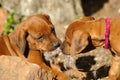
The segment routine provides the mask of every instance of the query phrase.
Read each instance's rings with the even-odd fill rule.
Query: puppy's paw
[[[72,79],[78,80],[82,80],[86,78],[86,73],[85,72],[81,72],[77,70],[72,69],[70,70],[65,71],[65,74],[71,78]]]

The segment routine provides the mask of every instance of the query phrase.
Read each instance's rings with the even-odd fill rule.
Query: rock
[[[51,75],[51,73],[46,71],[40,67],[36,64],[33,64],[21,59],[21,58],[14,56],[0,56],[0,80],[52,80]]]
[[[52,21],[57,24],[58,23],[63,23],[67,21],[72,21],[77,15],[82,16],[83,16],[83,13],[81,5],[81,1],[79,0],[35,0],[37,1],[31,0],[9,0],[5,1],[7,0],[2,0],[1,2],[3,7],[9,11],[14,11],[18,14],[20,15],[27,16],[31,15],[35,13],[45,13],[51,16]]]
[[[119,16],[120,14],[120,4],[119,6],[120,1],[118,0],[109,0],[109,2],[104,4],[103,8],[96,12],[97,13],[92,14],[92,16],[97,18],[106,17],[104,18],[108,17],[112,17],[110,18],[117,16]],[[104,14],[103,15],[103,13],[104,13]]]

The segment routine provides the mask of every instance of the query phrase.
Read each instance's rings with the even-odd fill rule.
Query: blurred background
[[[2,9],[0,9],[0,25],[0,29],[3,30],[3,26],[5,25],[1,25],[1,23],[3,23],[6,17],[5,16],[10,13],[13,13],[14,11],[14,26],[19,23],[15,22],[21,20],[22,20],[30,15],[38,13],[45,13],[49,15],[50,15],[52,21],[55,26],[59,37],[62,37],[64,32],[64,27],[71,23],[73,20],[81,16],[92,16],[97,18],[100,17],[112,16],[116,16],[120,14],[120,1],[118,0],[0,0],[0,6]],[[0,35],[1,33],[3,31],[0,31]],[[7,12],[3,11],[6,10]],[[5,10],[2,10],[3,8]]]
[[[43,13],[48,14],[51,18],[53,24],[54,24],[58,38],[59,37],[62,41],[64,38],[65,31],[68,25],[74,20],[82,16],[92,16],[96,18],[103,17],[110,17],[119,16],[120,14],[120,0],[0,0],[0,35],[8,34],[8,33],[12,32],[17,25],[23,20],[27,17],[33,14],[39,13]],[[104,77],[106,77],[108,74],[109,67],[111,63],[112,56],[110,52],[106,50],[102,47],[99,47],[94,50],[89,52],[85,54],[80,54],[81,57],[77,60],[77,62],[79,69],[84,69],[84,71],[88,72],[89,79],[87,80],[105,80]]]

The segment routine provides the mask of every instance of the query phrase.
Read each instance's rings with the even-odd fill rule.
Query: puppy
[[[57,78],[59,74],[63,74],[59,76],[63,76],[62,78],[66,77],[65,78],[65,80],[69,80],[70,79],[59,71],[54,69],[52,69],[48,66],[45,63],[43,59],[43,54],[41,53],[52,51],[59,47],[61,43],[61,42],[57,37],[55,31],[54,26],[51,21],[49,16],[45,14],[36,14],[31,16],[25,20],[15,28],[15,30],[11,33],[7,35],[0,37],[0,55],[7,55],[18,56],[24,59],[27,59],[30,62],[35,63],[39,65],[44,69],[48,71],[52,71],[53,76],[57,76]],[[26,55],[26,58],[25,57]]]
[[[34,50],[47,51],[51,51],[55,49],[60,46],[60,42],[61,43],[59,39],[56,36],[55,30],[53,25],[50,20],[49,16],[44,14],[37,14],[35,15],[34,15],[30,17],[24,21],[19,25],[15,28],[14,32],[13,32],[8,35],[6,35],[9,40],[11,47],[16,48],[23,54],[25,54],[25,50],[28,45],[29,49]],[[1,40],[4,39],[5,36],[1,37],[0,38]],[[4,50],[2,53],[3,54],[7,54]]]
[[[106,24],[109,24],[110,26],[110,34],[108,35],[109,37],[109,45],[108,43],[109,48],[112,52],[113,54],[114,52],[113,59],[110,70],[109,69],[109,73],[108,80],[119,80],[120,78],[120,50],[119,46],[120,44],[119,39],[120,41],[120,27],[119,25],[120,21],[120,17],[116,17],[112,18],[109,19],[109,23],[108,21],[107,23],[105,18],[95,19],[90,17],[86,18],[86,17],[84,18],[83,16],[83,18],[75,20],[74,22],[70,24],[66,31],[65,38],[64,43],[63,41],[62,49],[65,54],[74,55],[72,56],[76,55],[81,52],[91,43],[94,47],[103,46],[105,43],[105,36],[106,28]]]

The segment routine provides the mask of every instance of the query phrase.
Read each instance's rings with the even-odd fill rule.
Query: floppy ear
[[[14,42],[13,42],[18,49],[19,49],[22,54],[24,54],[24,53],[26,46],[26,40],[27,30],[27,26],[28,28],[27,24],[26,24],[23,22],[15,28],[15,30],[12,35],[13,36],[12,39]]]
[[[74,32],[73,35],[73,41],[72,39],[73,46],[75,50],[75,53],[79,53],[83,51],[88,45],[89,43],[90,37],[89,33],[85,31],[78,30]]]

